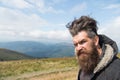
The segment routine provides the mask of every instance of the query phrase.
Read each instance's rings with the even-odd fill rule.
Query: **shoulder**
[[[104,78],[107,78],[107,80],[119,80],[120,78],[119,74],[120,76],[120,59],[116,57],[115,57],[111,63],[105,68],[104,69],[101,74],[102,74],[103,79]]]
[[[120,80],[120,59],[118,58],[116,59],[115,59],[111,65],[109,71],[110,69],[109,73],[110,71],[111,76],[113,76],[113,80]]]
[[[107,66],[109,67],[106,67],[106,71],[107,73],[111,73],[111,75],[115,75],[119,74],[120,76],[120,59],[116,57],[115,57],[112,62]]]
[[[115,57],[111,63],[111,65],[110,63],[111,67],[115,68],[116,69],[120,69],[120,59],[116,57]]]

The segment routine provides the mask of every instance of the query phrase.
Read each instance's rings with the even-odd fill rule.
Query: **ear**
[[[95,45],[98,46],[99,42],[99,38],[100,37],[96,36],[94,38]]]

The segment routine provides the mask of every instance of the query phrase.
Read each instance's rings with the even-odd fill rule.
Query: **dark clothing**
[[[103,48],[104,43],[105,44],[109,44],[113,47],[114,51],[114,55],[116,55],[118,52],[118,47],[116,43],[116,42],[104,35],[98,35],[99,37],[99,43],[102,48]]]
[[[105,67],[99,72],[95,74],[94,75],[91,79],[92,80],[120,80],[120,59],[119,59],[116,57],[115,57],[112,62]]]
[[[82,69],[81,71],[80,69],[78,76],[78,80],[120,80],[120,59],[116,57],[116,55],[118,52],[118,48],[115,42],[110,39],[104,35],[99,35],[99,41],[100,39],[99,43],[103,51],[103,54],[101,59],[97,66],[97,67],[92,74],[88,75],[83,75]]]
[[[105,67],[99,72],[96,73],[91,76],[90,75],[90,79],[83,79],[86,80],[120,80],[120,58],[119,60],[116,56],[111,63]],[[80,78],[81,71],[80,71],[78,76],[78,80],[83,80],[81,79]]]

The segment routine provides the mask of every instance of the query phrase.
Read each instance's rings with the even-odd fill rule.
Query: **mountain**
[[[27,41],[17,41],[15,42],[5,42],[7,43],[3,42],[5,43],[0,43],[0,47],[3,48],[4,48],[20,52],[25,54],[31,56],[39,58],[55,57],[63,57],[74,56],[74,48],[72,43],[43,43],[39,42]]]
[[[27,59],[33,58],[31,57],[26,55],[18,52],[6,49],[4,49],[0,48],[0,61],[13,60]]]

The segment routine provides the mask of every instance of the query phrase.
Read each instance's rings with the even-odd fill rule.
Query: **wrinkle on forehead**
[[[88,38],[87,32],[86,31],[82,31],[80,32],[76,35],[73,37],[73,42],[76,41],[74,42],[78,41],[81,41],[83,39]]]

